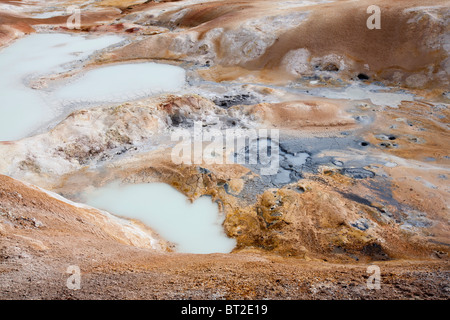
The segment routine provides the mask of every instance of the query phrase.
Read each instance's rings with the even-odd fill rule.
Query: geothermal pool
[[[48,89],[34,89],[29,86],[30,82],[35,81],[45,75],[52,75],[69,71],[96,51],[121,42],[124,38],[113,35],[108,35],[97,37],[53,33],[51,34],[33,34],[19,40],[0,51],[0,141],[17,140],[31,135],[43,129],[62,116],[75,109],[93,105],[97,103],[104,103],[128,101],[153,94],[177,90],[185,84],[185,70],[176,66],[151,63],[127,64],[106,66],[90,70],[66,81],[57,87]]]
[[[160,234],[163,239],[175,243],[177,252],[202,254],[213,253],[229,253],[236,245],[235,240],[227,237],[222,226],[225,217],[219,213],[218,205],[212,202],[209,197],[201,197],[192,203],[181,193],[169,185],[162,183],[150,183],[122,185],[116,182],[91,191],[85,192],[82,196],[83,202],[91,206],[104,210],[122,217],[139,220]]]
[[[95,51],[121,41],[121,37],[113,36],[107,36],[89,39],[84,37],[61,34],[33,34],[17,41],[0,51],[0,108],[0,141],[21,139],[39,128],[39,126],[52,118],[57,112],[46,101],[44,93],[27,86],[26,81],[36,75],[42,75],[64,71],[63,65],[72,61],[86,58]]]
[[[179,90],[185,83],[185,72],[182,68],[170,65],[151,63],[140,63],[136,64],[125,64],[102,67],[89,71],[80,78],[76,80],[72,83],[62,87],[54,92],[54,97],[63,102],[77,101],[90,103],[97,102],[114,102],[127,101],[138,96],[143,96]]]

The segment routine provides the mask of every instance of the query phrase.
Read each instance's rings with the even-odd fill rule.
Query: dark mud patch
[[[368,170],[361,168],[344,168],[339,170],[341,174],[345,175],[354,179],[366,179],[373,178],[375,177],[375,173],[369,170]]]
[[[375,243],[371,243],[364,246],[361,252],[364,255],[369,257],[373,260],[378,261],[384,261],[391,260],[391,259],[388,254],[384,251],[383,247],[379,244],[374,242]]]
[[[227,109],[233,106],[240,105],[251,105],[259,103],[258,99],[253,95],[250,93],[241,93],[243,94],[229,95],[225,95],[221,97],[218,97],[212,101],[216,104],[216,105],[222,108]]]
[[[372,204],[372,202],[355,194],[351,193],[349,193],[339,192],[343,197],[349,200],[354,201],[360,204],[375,208]]]

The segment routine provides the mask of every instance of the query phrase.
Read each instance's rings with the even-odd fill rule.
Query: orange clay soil
[[[237,253],[201,255],[166,253],[143,246],[145,236],[136,236],[134,245],[125,237],[129,234],[99,223],[97,211],[77,208],[53,198],[42,192],[6,177],[0,176],[1,221],[0,266],[0,299],[7,299],[323,299],[446,299],[448,292],[448,264],[445,260],[423,261],[376,261],[381,270],[381,290],[368,290],[366,284],[369,275],[366,270],[368,264],[338,264],[316,259],[308,261],[296,258],[283,257],[249,249]],[[81,270],[81,289],[76,291],[66,288],[67,268],[76,264]]]

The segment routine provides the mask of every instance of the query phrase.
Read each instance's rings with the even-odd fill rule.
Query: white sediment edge
[[[37,190],[46,194],[51,197],[60,201],[68,204],[74,207],[89,210],[94,210],[100,213],[107,219],[111,222],[117,224],[123,228],[124,234],[131,233],[140,238],[147,239],[152,249],[158,250],[162,250],[162,245],[159,240],[153,237],[146,231],[141,228],[129,220],[118,217],[106,211],[80,203],[77,203],[65,198],[58,194],[21,180],[15,179],[13,179],[22,183],[28,187]],[[129,238],[129,239],[133,244],[133,240]]]

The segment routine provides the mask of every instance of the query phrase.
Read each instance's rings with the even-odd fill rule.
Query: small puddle
[[[311,95],[324,97],[332,99],[364,100],[369,100],[375,105],[394,108],[398,108],[403,101],[414,101],[414,95],[412,94],[401,91],[389,92],[390,88],[374,85],[375,84],[363,85],[354,84],[349,86],[342,90],[343,89],[318,88],[309,90]]]
[[[150,183],[122,185],[116,182],[91,191],[87,191],[81,195],[82,201],[91,206],[104,210],[122,217],[139,220],[160,234],[162,238],[176,244],[176,252],[204,254],[213,253],[230,253],[236,245],[236,240],[226,236],[222,226],[225,217],[219,213],[218,205],[212,202],[209,197],[201,197],[192,203],[181,193],[169,185],[162,183]]]

